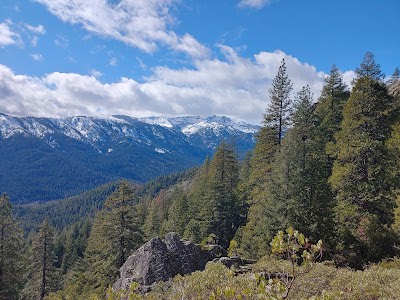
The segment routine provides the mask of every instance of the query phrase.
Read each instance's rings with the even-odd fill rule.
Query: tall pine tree
[[[0,300],[7,299],[11,300],[19,298],[19,293],[22,287],[22,273],[23,269],[22,263],[23,239],[22,230],[13,215],[12,206],[8,197],[4,193],[0,198]]]
[[[346,85],[343,81],[342,76],[337,67],[333,65],[328,76],[325,80],[325,84],[324,86],[316,107],[316,114],[319,128],[321,132],[321,138],[325,138],[325,143],[334,141],[334,134],[341,129],[340,128],[343,117],[343,108],[350,94]]]
[[[236,237],[239,243],[239,253],[246,256],[255,257],[259,257],[266,254],[268,250],[269,241],[273,236],[269,235],[271,209],[268,199],[268,187],[275,155],[280,148],[282,143],[283,134],[290,122],[292,107],[292,102],[290,98],[290,94],[292,90],[292,84],[287,74],[286,65],[283,59],[282,63],[269,91],[270,97],[270,103],[264,115],[263,125],[256,137],[257,139],[251,164],[251,173],[247,185],[250,191],[247,196],[248,207],[247,221],[246,225],[239,230]]]
[[[31,264],[28,274],[29,279],[23,291],[23,299],[42,300],[51,292],[57,290],[60,279],[58,270],[55,269],[54,263],[56,259],[54,252],[54,230],[49,223],[47,218],[40,224],[37,234],[32,242],[31,253],[29,260]]]
[[[211,223],[212,228],[210,233],[214,233],[219,241],[221,245],[228,246],[230,241],[233,237],[235,232],[238,227],[239,219],[239,204],[237,196],[237,186],[239,182],[239,167],[237,157],[232,145],[230,145],[223,141],[218,147],[211,162],[210,171],[210,193],[209,198],[211,206],[211,210],[214,214]]]
[[[368,52],[358,70],[351,95],[345,106],[341,130],[336,136],[336,157],[330,182],[337,195],[337,202],[336,213],[340,238],[339,250],[345,259],[356,266],[360,266],[364,260],[379,260],[381,255],[390,255],[393,249],[389,238],[383,238],[393,220],[393,213],[395,196],[394,192],[395,188],[391,169],[394,165],[387,147],[386,142],[391,134],[394,108],[394,99],[388,93],[387,88],[382,81],[383,76],[380,70],[379,65],[375,63],[372,53]],[[374,252],[378,243],[385,251]]]
[[[105,291],[106,287],[114,282],[118,275],[118,270],[123,264],[132,252],[142,245],[143,241],[143,235],[139,216],[136,210],[136,206],[138,202],[134,189],[127,181],[120,181],[118,188],[106,201],[102,210],[96,216],[90,235],[87,248],[85,254],[85,265],[87,269],[85,273],[86,280],[86,284],[91,285],[96,293],[102,295]]]
[[[280,66],[277,74],[272,83],[272,86],[269,91],[270,97],[270,104],[264,117],[265,118],[265,122],[274,128],[276,128],[278,132],[278,144],[280,147],[283,136],[283,132],[290,123],[290,116],[292,108],[292,102],[290,96],[293,86],[287,74],[287,71],[284,59],[283,59]]]
[[[216,242],[227,247],[235,232],[239,223],[239,205],[237,195],[237,187],[239,180],[239,167],[236,154],[232,146],[223,141],[218,147],[211,161],[205,163],[197,177],[198,181],[194,183],[194,190],[192,194],[196,196],[196,202],[191,201],[188,205],[193,205],[194,209],[189,206],[189,211],[192,211],[192,219],[188,224],[185,231],[185,236],[191,235],[191,236],[204,239],[211,235]]]

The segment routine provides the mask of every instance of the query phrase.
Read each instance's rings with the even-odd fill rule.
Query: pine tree
[[[160,234],[162,227],[162,222],[163,222],[162,218],[161,211],[156,202],[152,201],[149,205],[147,209],[147,216],[146,216],[143,228],[145,238],[148,240]]]
[[[400,101],[400,71],[398,67],[397,67],[392,75],[387,82],[388,89],[390,94],[398,98],[398,101]]]
[[[185,231],[185,237],[192,235],[196,237],[206,238],[210,235],[214,236],[217,243],[227,247],[235,232],[238,226],[239,216],[238,201],[236,191],[239,179],[239,168],[236,155],[232,147],[223,141],[218,147],[210,163],[207,160],[201,171],[196,179],[200,181],[194,183],[194,190],[192,194],[196,196],[196,202],[189,203],[194,207],[193,214],[193,218],[188,224]]]
[[[278,147],[278,131],[276,127],[264,120],[264,125],[257,134],[257,141],[251,163],[251,172],[247,186],[248,190],[247,201],[248,209],[246,225],[239,230],[235,238],[239,244],[239,253],[244,256],[256,258],[267,254],[269,241],[269,233],[267,229],[269,228],[270,203],[268,201],[268,185],[272,171],[272,167]]]
[[[316,239],[323,238],[326,242],[330,243],[333,229],[333,199],[327,180],[327,162],[324,149],[324,145],[319,138],[316,123],[316,116],[314,111],[313,96],[308,86],[302,89],[297,95],[293,117],[293,127],[290,131],[285,139],[285,149],[277,159],[277,163],[283,165],[280,169],[286,177],[282,184],[283,198],[287,201],[280,210],[287,210],[285,225],[293,226],[304,232],[312,238]]]
[[[22,287],[22,258],[23,240],[22,231],[18,223],[15,219],[13,215],[11,202],[7,196],[4,193],[0,198],[0,300],[10,299],[8,300],[18,299],[19,293]]]
[[[181,236],[183,236],[184,231],[188,221],[187,217],[188,215],[188,202],[187,197],[185,193],[182,189],[178,188],[173,191],[171,198],[174,199],[173,202],[168,211],[168,217],[163,226],[163,232],[167,233],[172,231],[177,233]]]
[[[357,70],[357,75],[350,98],[345,105],[341,130],[336,136],[336,142],[337,156],[330,181],[334,190],[337,194],[337,203],[336,212],[339,232],[341,241],[339,249],[347,260],[351,256],[356,257],[354,264],[362,264],[362,258],[368,260],[378,260],[377,255],[390,255],[392,247],[390,240],[380,240],[381,245],[388,253],[374,253],[370,251],[372,241],[376,242],[376,234],[374,240],[370,238],[371,228],[383,234],[393,221],[393,213],[395,196],[393,192],[395,188],[391,169],[394,165],[386,145],[387,140],[391,133],[393,120],[394,102],[382,80],[382,74],[371,53],[368,52],[361,65]],[[357,255],[354,251],[358,251]]]
[[[205,206],[208,200],[208,196],[210,176],[210,167],[211,161],[208,156],[202,166],[198,170],[193,179],[192,185],[188,193],[188,214],[187,218],[189,221],[185,229],[184,234],[184,238],[198,243],[204,238],[201,227],[204,227],[204,221],[202,217],[201,211]]]
[[[251,164],[253,157],[253,151],[249,151],[242,162],[240,170],[240,178],[237,190],[238,203],[239,207],[239,213],[240,217],[239,226],[244,226],[246,221],[249,205],[250,194],[251,190],[250,185],[250,177],[252,172],[252,168]]]
[[[356,81],[361,78],[367,78],[371,80],[378,81],[382,80],[384,78],[384,74],[382,73],[380,69],[380,65],[376,63],[374,57],[373,53],[368,51],[365,55],[363,60],[359,68],[356,68]]]
[[[246,201],[248,206],[247,221],[246,225],[238,231],[235,238],[239,244],[238,252],[242,255],[256,258],[265,255],[268,251],[269,241],[273,236],[269,236],[270,220],[271,209],[268,199],[268,186],[276,153],[280,147],[284,126],[289,124],[289,116],[291,109],[291,101],[289,97],[292,86],[290,81],[286,73],[286,68],[283,61],[278,73],[270,90],[271,101],[264,116],[263,125],[256,136],[257,141],[253,153],[251,164],[251,173],[248,180],[247,187],[249,190]]]
[[[290,98],[290,94],[292,90],[293,86],[287,74],[286,67],[284,59],[283,59],[280,67],[279,68],[278,73],[272,82],[272,86],[269,91],[270,95],[270,104],[264,117],[265,118],[265,122],[273,126],[273,128],[276,128],[278,132],[278,144],[280,147],[283,136],[283,132],[290,123],[291,106],[292,102]]]
[[[143,236],[140,222],[135,206],[138,202],[134,189],[125,180],[119,183],[118,188],[106,201],[102,210],[96,216],[90,235],[85,255],[86,266],[88,266],[86,273],[88,284],[93,286],[93,290],[100,294],[104,293],[106,287],[110,284],[117,278],[119,269],[123,264],[132,252],[142,245],[143,241]]]
[[[331,69],[330,74],[325,80],[325,84],[324,86],[316,107],[316,113],[319,125],[318,126],[321,132],[320,136],[324,139],[326,143],[334,141],[334,134],[341,129],[340,128],[343,117],[343,108],[350,94],[346,85],[343,81],[342,77],[337,67],[334,64]]]
[[[229,145],[223,141],[218,147],[211,162],[210,171],[210,194],[209,198],[211,206],[211,210],[214,214],[210,222],[212,227],[211,232],[215,234],[221,245],[228,247],[230,241],[233,237],[235,232],[238,227],[239,219],[239,205],[237,195],[237,186],[239,182],[239,167],[236,153],[233,149],[232,145]]]
[[[32,243],[31,254],[29,260],[31,264],[29,271],[29,279],[23,291],[24,296],[23,299],[38,299],[42,300],[51,292],[57,290],[59,281],[59,274],[54,265],[56,258],[54,254],[54,245],[53,241],[54,237],[54,231],[49,223],[47,218],[40,224],[37,233]]]
[[[398,187],[397,192],[396,207],[394,213],[394,222],[392,226],[396,233],[400,236],[400,178],[400,75],[399,68],[396,68],[393,74],[387,83],[388,89],[390,94],[396,98],[396,108],[394,124],[392,128],[392,133],[390,138],[387,144],[390,152],[394,160],[397,167],[394,171],[393,177],[397,179],[396,186]]]

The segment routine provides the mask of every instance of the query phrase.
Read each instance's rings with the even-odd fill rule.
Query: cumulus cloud
[[[152,53],[157,49],[159,45],[165,45],[177,51],[183,52],[193,57],[206,57],[209,53],[209,49],[197,41],[195,38],[188,34],[179,37],[171,28],[174,23],[174,19],[170,13],[170,9],[176,0],[122,0],[117,3],[111,1],[101,0],[34,0],[45,6],[53,14],[65,22],[73,24],[80,24],[88,31],[104,37],[111,38],[121,41],[127,44],[138,48],[148,53]]]
[[[1,23],[0,24],[0,47],[3,47],[16,44],[20,44],[21,43],[21,39],[20,35],[11,28],[13,24],[11,20],[7,20]]]
[[[238,4],[239,7],[242,8],[249,8],[260,9],[269,4],[273,1],[271,0],[241,0]]]
[[[347,85],[350,89],[352,85],[352,81],[356,78],[356,73],[354,71],[350,70],[351,71],[347,71],[342,73],[343,79],[343,80]]]
[[[268,90],[277,72],[282,59],[285,59],[289,76],[294,84],[294,93],[298,91],[305,85],[309,84],[316,99],[320,94],[326,74],[317,71],[314,67],[280,51],[259,53],[250,58],[241,57],[230,47],[218,45],[225,58],[220,60],[216,59],[197,60],[193,68],[174,69],[166,67],[155,68],[151,76],[141,83],[129,78],[122,78],[116,83],[103,83],[95,76],[66,73],[52,73],[40,78],[15,74],[10,68],[0,65],[0,111],[14,115],[57,116],[112,114],[124,114],[138,117],[154,115],[224,115],[254,123],[259,123],[269,102]]]

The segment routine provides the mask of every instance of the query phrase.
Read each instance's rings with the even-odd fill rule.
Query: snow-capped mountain
[[[245,153],[255,145],[254,135],[259,126],[234,121],[226,117],[218,116],[203,118],[196,116],[169,118],[164,117],[134,118],[127,116],[86,117],[82,116],[54,118],[15,117],[0,113],[0,192],[5,192],[21,201],[32,200],[45,200],[64,197],[121,177],[139,181],[145,181],[155,176],[180,170],[201,163],[207,155],[211,155],[221,140],[233,141],[240,154]]]

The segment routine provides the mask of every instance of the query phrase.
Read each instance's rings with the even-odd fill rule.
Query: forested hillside
[[[124,116],[46,118],[24,117],[14,117],[0,113],[0,164],[3,170],[7,170],[7,176],[0,175],[0,186],[12,199],[13,203],[24,203],[53,200],[72,196],[114,180],[125,179],[143,183],[157,176],[165,175],[199,165],[207,155],[212,155],[221,140],[234,140],[238,150],[242,155],[255,146],[254,134],[260,126],[234,121],[226,117],[214,116],[206,118],[194,117],[162,118],[148,118],[140,119]]]
[[[150,238],[174,231],[184,238],[204,245],[217,244],[229,250],[230,254],[260,260],[255,268],[264,274],[273,273],[281,267],[309,268],[303,280],[290,287],[278,277],[273,279],[233,276],[231,272],[218,266],[208,266],[205,272],[177,278],[168,286],[147,295],[148,299],[180,299],[184,293],[188,299],[306,299],[362,299],[363,295],[370,299],[389,299],[398,296],[400,241],[400,80],[398,68],[386,81],[372,53],[368,52],[356,72],[352,87],[346,86],[337,67],[333,65],[320,97],[316,100],[307,85],[292,98],[293,85],[283,60],[269,92],[270,103],[266,109],[255,147],[241,161],[233,144],[222,141],[213,156],[206,159],[199,168],[155,179],[141,186],[125,181],[109,184],[81,196],[43,205],[35,204],[13,207],[5,194],[0,199],[1,228],[6,234],[1,236],[0,299],[113,299],[117,298],[108,288],[118,277],[118,271],[130,254]],[[291,247],[295,247],[291,256],[284,260],[273,261],[269,253],[281,254]],[[313,256],[318,254],[326,263],[316,265]],[[28,238],[24,240],[21,222],[15,218],[20,218]],[[130,297],[143,297],[132,292]],[[271,293],[284,297],[273,298]],[[389,281],[394,283],[387,291]],[[33,227],[39,229],[28,234]]]

